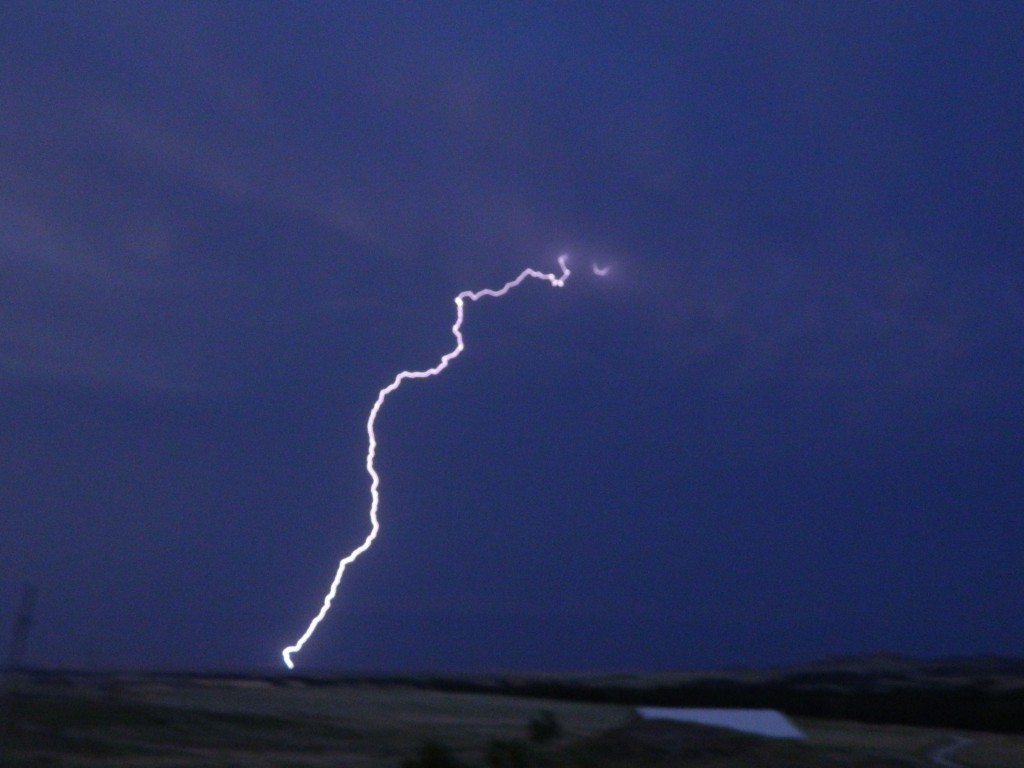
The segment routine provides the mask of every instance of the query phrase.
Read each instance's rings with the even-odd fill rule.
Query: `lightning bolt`
[[[449,363],[460,355],[465,348],[462,330],[466,300],[475,301],[486,296],[495,298],[503,296],[530,277],[546,281],[554,287],[562,287],[571,273],[567,265],[567,256],[563,255],[557,260],[562,274],[545,273],[528,268],[499,289],[485,289],[478,291],[464,291],[455,296],[456,320],[451,330],[457,342],[453,350],[443,355],[435,367],[420,371],[401,371],[392,382],[380,390],[367,419],[368,449],[366,459],[366,468],[371,480],[370,489],[371,501],[369,512],[371,527],[369,533],[361,544],[340,560],[332,582],[319,611],[296,642],[281,651],[285,665],[290,669],[295,668],[291,656],[300,651],[329,611],[335,598],[346,568],[371,547],[379,532],[380,526],[378,518],[380,478],[374,466],[377,444],[374,428],[375,422],[387,396],[399,388],[404,380],[428,378],[438,375],[448,367]]]

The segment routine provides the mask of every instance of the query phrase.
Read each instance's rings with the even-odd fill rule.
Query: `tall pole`
[[[21,670],[21,665],[27,645],[27,638],[33,622],[33,613],[36,601],[37,591],[33,585],[26,583],[23,588],[19,609],[15,619],[8,659],[7,670],[10,675],[17,675]]]
[[[16,731],[17,707],[20,693],[18,686],[24,656],[27,646],[28,635],[32,625],[37,592],[33,585],[26,583],[23,588],[20,604],[15,618],[7,664],[5,669],[6,675],[4,697],[4,713],[0,743],[0,750],[4,749]]]

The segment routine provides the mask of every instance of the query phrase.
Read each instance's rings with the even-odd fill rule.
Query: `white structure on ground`
[[[705,709],[683,708],[640,707],[636,709],[642,719],[658,719],[692,723],[723,728],[775,738],[803,739],[807,737],[792,721],[779,711],[764,709]]]

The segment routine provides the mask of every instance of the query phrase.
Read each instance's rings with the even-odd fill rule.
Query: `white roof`
[[[798,728],[783,714],[775,710],[761,709],[704,709],[682,708],[640,707],[636,710],[643,719],[657,719],[696,723],[704,725],[728,728],[739,731],[775,738],[806,738],[805,734]]]

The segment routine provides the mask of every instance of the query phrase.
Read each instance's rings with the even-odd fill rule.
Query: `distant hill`
[[[140,673],[101,675],[108,679],[212,683],[245,686],[323,687],[368,683],[378,686],[406,686],[437,691],[496,693],[510,696],[639,706],[764,708],[781,710],[789,715],[1008,733],[1024,733],[1024,658],[986,656],[961,656],[918,660],[892,653],[875,653],[859,656],[829,658],[802,665],[764,670],[738,669],[698,672],[586,674],[390,675],[219,675]],[[73,684],[76,678],[87,679],[96,675],[66,671],[34,670],[23,673],[36,678]]]
[[[444,690],[496,691],[512,695],[633,705],[696,707],[774,708],[792,715],[995,732],[1024,733],[1024,659],[989,656],[955,657],[921,660],[887,652],[860,656],[825,659],[805,665],[765,670],[742,669],[699,673],[622,673],[602,675],[556,675],[418,678],[421,685]]]

